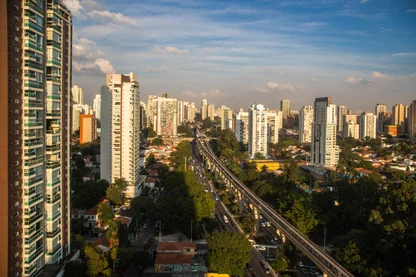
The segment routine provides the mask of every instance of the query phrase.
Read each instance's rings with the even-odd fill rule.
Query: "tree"
[[[119,245],[120,237],[120,223],[117,221],[112,221],[108,223],[108,228],[106,231],[105,235],[108,240],[109,240],[110,244],[110,249]]]
[[[76,184],[70,187],[74,190],[71,201],[74,208],[83,209],[87,209],[93,206],[99,202],[102,197],[106,195],[106,191],[109,185],[109,183],[105,180],[100,180],[96,181],[81,182]]]
[[[157,163],[157,162],[153,154],[150,154],[146,159],[145,164],[145,168],[148,168]]]
[[[169,171],[169,166],[165,164],[161,164],[158,169],[158,174],[161,179],[163,179]]]
[[[112,270],[110,269],[110,265],[106,256],[106,254],[99,249],[91,246],[87,246],[85,249],[85,254],[87,269],[87,274],[92,277],[99,276],[103,276],[110,277],[112,274]]]
[[[111,253],[110,255],[112,260],[117,260],[119,261],[121,266],[123,267],[127,267],[129,264],[133,256],[133,249],[131,248],[116,247],[112,249],[111,248]]]
[[[130,204],[132,209],[135,211],[136,216],[140,217],[142,214],[146,218],[151,215],[155,213],[156,207],[155,203],[150,198],[142,196],[138,196],[138,197],[133,198]]]
[[[146,127],[148,128],[144,128],[142,131],[142,132],[146,138],[152,138],[157,136],[157,134],[153,129],[152,127]]]
[[[123,202],[123,194],[127,186],[127,182],[122,178],[116,178],[114,183],[110,184],[111,185],[107,188],[106,195],[107,199],[111,201],[117,205],[121,205]]]
[[[113,219],[115,216],[113,211],[110,205],[108,204],[102,203],[98,205],[98,211],[97,209],[98,217],[99,221],[104,225],[102,226],[107,226]]]
[[[254,158],[257,159],[265,159],[265,157],[262,153],[258,152],[256,154],[255,152]]]
[[[246,263],[250,261],[251,257],[251,246],[244,234],[236,233],[226,231],[224,232],[216,232],[208,236],[207,240],[209,253],[208,254],[208,262],[211,269],[217,272],[234,276],[243,276]]]
[[[177,128],[177,133],[180,134],[184,134],[186,138],[187,137],[191,137],[192,136],[192,132],[191,128],[190,128],[184,123],[180,125]]]
[[[295,160],[291,159],[286,163],[284,164],[283,173],[284,181],[287,183],[296,184],[299,180],[300,172],[300,168],[298,164]]]
[[[74,250],[75,249],[82,250],[86,247],[87,243],[82,235],[78,234],[73,234],[73,239],[72,241]]]
[[[152,145],[162,145],[164,144],[163,140],[160,136],[155,138],[154,138],[152,142]]]
[[[170,157],[171,163],[171,165],[175,166],[177,168],[183,166],[185,162],[185,160],[190,158],[192,154],[191,144],[187,141],[186,140],[182,140],[176,147],[176,151],[172,153]]]
[[[348,245],[345,247],[335,249],[335,256],[337,260],[343,264],[347,268],[355,274],[362,276],[368,276],[368,268],[366,260],[362,258],[360,254],[360,250],[355,242],[349,241]]]

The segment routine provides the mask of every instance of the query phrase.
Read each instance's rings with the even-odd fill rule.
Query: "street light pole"
[[[324,228],[324,251],[326,251],[326,225]]]

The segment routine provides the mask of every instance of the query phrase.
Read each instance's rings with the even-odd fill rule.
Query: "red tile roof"
[[[193,256],[191,255],[184,255],[180,253],[156,253],[155,265],[160,265],[165,264],[163,265],[182,264],[191,264],[192,262]]]
[[[93,246],[104,245],[102,246],[110,247],[110,243],[108,239],[105,237],[103,236],[98,238],[94,241]]]
[[[356,171],[361,172],[365,174],[370,175],[374,172],[372,171],[367,169],[361,168],[356,168]]]
[[[145,180],[146,183],[154,183],[158,180],[155,178],[151,177],[147,177]]]

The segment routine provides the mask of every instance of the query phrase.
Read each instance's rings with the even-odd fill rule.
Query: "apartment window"
[[[16,252],[14,256],[17,257],[19,256],[19,252]]]
[[[15,184],[15,186],[19,186],[19,181],[16,181]]]

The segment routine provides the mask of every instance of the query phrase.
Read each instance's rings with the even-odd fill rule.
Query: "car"
[[[263,215],[261,214],[259,214],[259,219],[263,219]]]
[[[216,196],[215,199],[217,201],[220,199]]]
[[[263,227],[267,227],[266,226],[264,222],[262,222],[259,224]]]
[[[316,272],[313,274],[317,277],[323,277],[323,274],[320,272]]]
[[[270,227],[271,226],[270,222],[267,221],[265,222],[266,226]]]
[[[145,222],[143,225],[143,229],[146,229],[147,228],[147,224]]]
[[[251,270],[252,272],[253,268],[249,262],[248,264],[247,262],[246,267],[250,272]]]
[[[299,267],[303,267],[304,266],[302,262],[300,261],[299,260],[298,265]]]
[[[214,192],[212,188],[211,191],[212,192]]]
[[[273,234],[272,236],[274,241],[278,241],[278,238],[276,234]]]
[[[265,251],[266,249],[266,247],[264,246],[257,246],[256,248],[260,251]]]
[[[266,264],[265,266],[264,264],[263,269],[266,274],[270,274],[270,271],[268,266]]]

